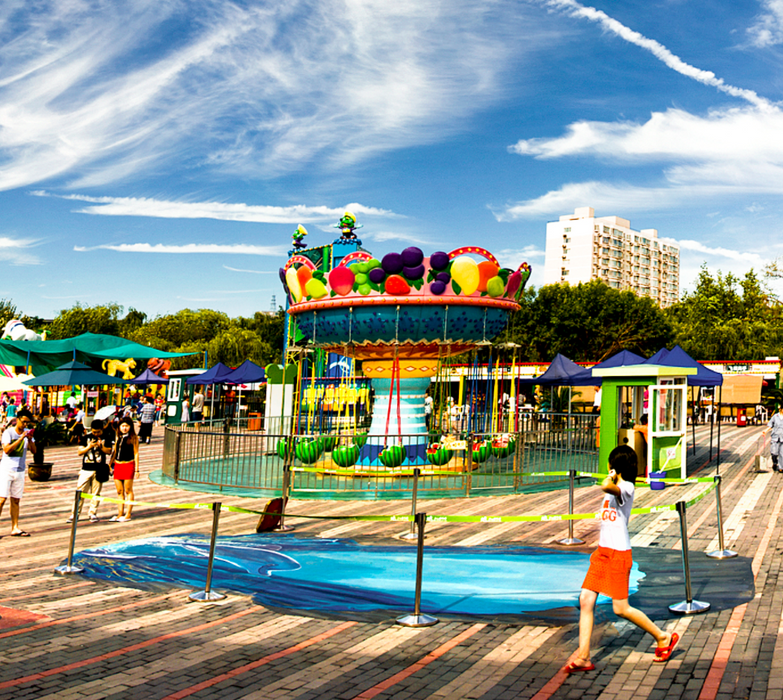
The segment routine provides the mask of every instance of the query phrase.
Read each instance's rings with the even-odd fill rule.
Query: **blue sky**
[[[783,0],[619,0],[588,4],[567,0],[369,0],[261,2],[122,0],[6,0],[0,7],[0,293],[28,313],[48,317],[75,304],[117,303],[155,315],[185,308],[212,308],[246,316],[284,300],[277,276],[297,224],[307,226],[309,245],[328,243],[338,235],[332,226],[347,207],[359,218],[364,246],[378,255],[416,243],[428,252],[471,244],[484,245],[509,266],[531,262],[533,286],[542,284],[545,223],[582,206],[629,219],[635,229],[656,228],[682,246],[682,287],[694,282],[700,264],[741,275],[783,254],[780,213],[783,200]]]

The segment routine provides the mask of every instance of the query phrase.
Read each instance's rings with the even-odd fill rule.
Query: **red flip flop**
[[[656,648],[655,653],[654,662],[664,662],[668,660],[678,644],[680,637],[676,632],[671,634],[671,639],[669,645],[665,647],[660,647]]]
[[[579,672],[584,672],[591,671],[595,669],[595,665],[591,662],[589,665],[585,666],[576,665],[574,662],[570,662],[563,667],[563,671],[568,674]]]

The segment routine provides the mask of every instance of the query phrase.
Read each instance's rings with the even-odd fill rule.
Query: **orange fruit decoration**
[[[491,261],[483,261],[478,264],[479,277],[478,292],[487,292],[487,285],[490,279],[496,277],[499,271],[499,266]]]
[[[309,267],[303,266],[297,269],[297,274],[298,280],[301,288],[305,288],[310,279],[312,279],[312,272]]]

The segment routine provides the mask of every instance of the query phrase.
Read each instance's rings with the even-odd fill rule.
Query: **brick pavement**
[[[187,591],[161,588],[141,590],[73,576],[56,578],[51,571],[66,556],[70,529],[65,521],[71,507],[78,465],[74,447],[48,450],[56,466],[50,483],[27,483],[20,524],[33,535],[28,539],[9,537],[8,513],[0,521],[0,681],[0,697],[66,700],[90,698],[297,699],[420,698],[502,700],[513,698],[671,698],[717,700],[736,697],[783,699],[783,664],[775,661],[783,651],[783,591],[779,591],[783,476],[751,473],[759,429],[724,427],[721,461],[726,545],[752,561],[756,595],[742,605],[682,619],[663,614],[655,621],[680,632],[683,643],[668,664],[652,664],[652,641],[633,626],[612,617],[597,626],[596,672],[566,677],[559,670],[576,645],[577,626],[571,618],[557,625],[538,620],[503,621],[445,620],[432,627],[415,630],[400,628],[391,619],[375,622],[315,618],[270,611],[237,594],[212,604],[188,603]],[[129,523],[108,523],[115,506],[101,504],[101,523],[79,522],[77,549],[147,536],[210,531],[211,512],[138,506]],[[489,524],[432,523],[428,528],[427,544],[472,546],[491,544],[550,546],[566,533],[564,522]],[[421,507],[429,513],[557,513],[566,511],[567,493],[563,491],[492,498],[425,501]],[[339,536],[380,544],[398,544],[404,524],[290,519],[298,534]],[[137,499],[154,503],[208,501],[214,497],[161,488],[144,477],[161,464],[162,430],[157,428],[152,445],[142,447],[142,477],[137,484]],[[630,524],[634,546],[673,550],[679,547],[679,521],[674,513],[635,516]],[[714,497],[708,496],[688,511],[689,543],[692,561],[717,546]],[[408,502],[299,502],[290,503],[290,513],[327,514],[407,513]],[[639,489],[636,506],[663,504],[696,494],[700,486],[654,492]],[[221,535],[251,533],[255,517],[239,514],[222,515]],[[577,490],[575,511],[594,511],[598,497],[595,489]],[[595,546],[597,522],[576,521],[575,534]],[[699,430],[700,447],[690,463],[709,475],[703,428]],[[234,505],[258,508],[261,502],[245,499],[223,499]]]

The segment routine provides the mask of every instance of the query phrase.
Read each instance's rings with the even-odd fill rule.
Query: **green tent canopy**
[[[137,360],[148,360],[154,358],[166,359],[190,355],[199,353],[181,353],[167,352],[133,342],[123,338],[101,334],[85,333],[75,337],[61,340],[27,341],[0,340],[0,364],[16,366],[28,366],[35,375],[51,371],[67,362],[75,360],[86,362],[93,360],[133,358]]]

